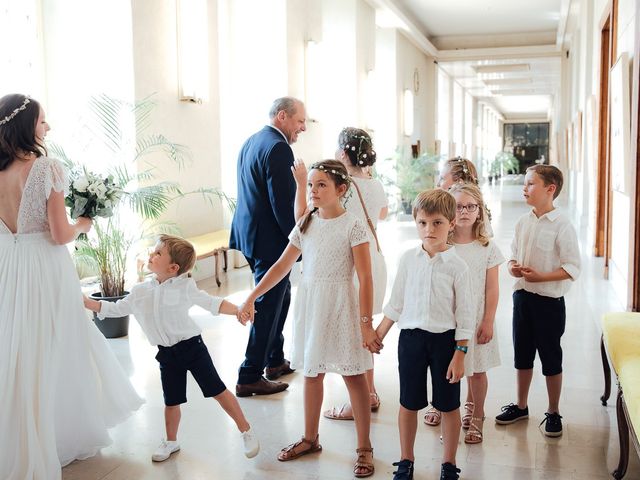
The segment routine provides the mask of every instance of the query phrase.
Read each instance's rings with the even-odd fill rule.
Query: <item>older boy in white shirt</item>
[[[156,359],[159,363],[165,406],[165,421],[167,438],[160,445],[152,456],[153,461],[164,461],[181,448],[176,440],[181,415],[180,404],[186,403],[187,370],[191,372],[205,397],[213,397],[235,422],[243,440],[245,455],[249,458],[256,456],[259,450],[259,444],[250,427],[235,396],[228,391],[219,376],[201,336],[201,329],[188,314],[189,308],[195,304],[215,314],[237,315],[237,306],[221,298],[212,296],[197,288],[196,283],[188,274],[196,262],[196,254],[192,245],[184,239],[168,235],[161,235],[148,261],[148,269],[156,275],[152,280],[135,285],[128,296],[115,303],[84,298],[85,307],[97,313],[99,318],[116,317],[133,314],[151,344],[159,346]]]
[[[517,404],[510,404],[502,407],[502,413],[496,417],[496,424],[508,424],[528,418],[528,394],[533,374],[533,366],[537,350],[540,358],[548,392],[548,408],[543,421],[545,436],[556,437],[562,435],[562,424],[559,412],[559,402],[562,384],[562,357],[561,338],[564,332],[566,316],[564,296],[580,272],[580,253],[576,232],[568,218],[555,209],[553,202],[562,189],[563,181],[562,173],[557,167],[548,165],[534,165],[526,170],[524,190],[525,201],[533,207],[531,212],[520,218],[515,228],[515,236],[512,243],[512,254],[508,264],[510,274],[516,278],[513,296],[513,321],[514,363],[517,370]]]
[[[456,213],[456,199],[444,190],[430,190],[420,194],[414,202],[413,213],[422,245],[404,253],[400,260],[390,300],[384,309],[385,316],[376,331],[382,340],[396,321],[401,331],[398,343],[398,355],[400,383],[400,409],[398,418],[402,459],[392,465],[398,467],[393,480],[412,480],[414,470],[414,446],[417,427],[417,412],[428,405],[427,392],[427,369],[431,371],[433,404],[442,414],[443,462],[441,466],[441,479],[456,480],[460,471],[456,466],[456,454],[461,426],[460,407],[460,380],[464,375],[464,356],[467,351],[467,344],[473,333],[475,324],[472,302],[471,280],[466,263],[455,252],[455,247],[447,245],[448,234],[454,229]]]

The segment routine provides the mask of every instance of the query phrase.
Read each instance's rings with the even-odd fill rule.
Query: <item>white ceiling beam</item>
[[[536,45],[532,46],[506,47],[470,49],[440,50],[436,57],[439,62],[486,60],[505,59],[518,58],[516,59],[542,57],[557,57],[561,56],[561,52],[556,49],[555,45]]]
[[[571,4],[571,0],[562,0],[561,2],[559,23],[556,38],[556,48],[558,51],[562,51],[564,43],[568,21],[570,12]]]
[[[416,25],[396,4],[394,0],[368,0],[371,5],[378,8],[385,8],[398,18],[406,26],[401,30],[422,52],[429,56],[436,57],[438,54],[438,50],[421,31]]]

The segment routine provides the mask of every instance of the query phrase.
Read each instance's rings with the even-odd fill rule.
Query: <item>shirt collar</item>
[[[561,214],[561,212],[556,208],[554,208],[554,209],[539,217],[537,217],[533,211],[532,209],[530,212],[530,216],[537,219],[542,220],[540,219],[546,218],[550,221],[552,222],[556,220]]]
[[[455,255],[454,250],[455,252],[455,246],[449,246],[445,251],[437,253],[431,258],[428,253],[424,250],[420,244],[415,250],[416,257],[420,257],[423,255],[427,256],[427,260],[432,262],[437,260],[439,257],[444,262],[449,261]]]
[[[183,273],[181,275],[169,278],[170,279],[165,280],[164,284],[171,284],[185,278],[188,278],[189,273]],[[160,285],[160,283],[157,279],[157,275],[154,274],[152,278],[152,283],[155,285]]]
[[[269,125],[269,126],[274,129],[281,134],[287,143],[288,145],[289,143],[289,142],[286,136],[282,131],[272,124]]]

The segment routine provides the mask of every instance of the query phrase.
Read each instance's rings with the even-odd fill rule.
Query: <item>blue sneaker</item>
[[[561,436],[563,432],[562,423],[561,421],[562,417],[557,413],[549,413],[545,413],[545,419],[540,423],[540,427],[545,422],[544,434],[549,437],[557,437]]]
[[[511,404],[501,407],[502,413],[495,417],[495,422],[502,425],[511,424],[517,421],[529,418],[528,417],[528,407],[523,408],[525,409],[520,409],[517,404]]]
[[[451,463],[447,462],[442,464],[441,469],[440,480],[459,480],[459,474],[461,470]]]
[[[398,462],[394,462],[392,465],[399,468],[393,472],[394,474],[393,480],[413,480],[414,468],[414,462],[407,459],[404,459]]]

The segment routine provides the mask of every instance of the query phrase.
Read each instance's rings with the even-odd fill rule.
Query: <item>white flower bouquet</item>
[[[114,209],[124,194],[123,190],[116,185],[112,175],[103,178],[83,168],[71,172],[71,182],[69,192],[65,199],[66,206],[70,208],[70,215],[73,220],[81,216],[92,218],[99,217],[107,218],[112,216]]]

